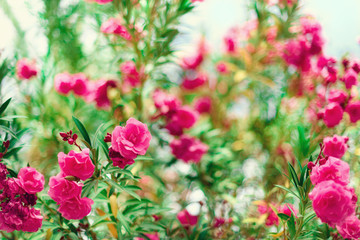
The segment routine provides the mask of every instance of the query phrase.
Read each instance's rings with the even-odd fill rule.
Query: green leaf
[[[79,120],[73,116],[72,118],[76,125],[78,129],[82,135],[84,139],[89,145],[91,148],[91,141],[89,135],[84,126],[80,121],[81,120]]]
[[[135,160],[136,161],[152,161],[155,160],[151,157],[142,156],[138,156]]]
[[[295,220],[293,215],[293,213],[287,222],[288,228],[289,234],[290,232],[291,239],[295,236],[296,232],[295,225]]]
[[[0,110],[0,115],[5,111],[9,104],[11,100],[11,98],[10,98],[7,100],[1,105]]]
[[[291,178],[296,188],[300,185],[298,177],[294,168],[290,163],[288,163],[288,167]]]
[[[278,213],[278,215],[282,220],[287,221],[291,218],[287,215],[283,213]]]
[[[15,136],[17,135],[9,128],[5,126],[1,125],[0,124],[0,129],[2,129],[6,132],[8,133],[13,137],[17,139],[19,139]]]
[[[293,191],[283,186],[279,185],[276,185],[274,186],[284,190],[298,198],[301,199],[300,196]]]

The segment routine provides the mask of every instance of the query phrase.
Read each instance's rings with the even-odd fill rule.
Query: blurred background
[[[360,37],[360,1],[356,0],[303,0],[301,4],[304,14],[309,14],[314,16],[320,23],[323,27],[323,34],[326,40],[325,49],[326,54],[330,56],[339,57],[350,52],[356,57],[360,58],[360,47],[359,43]],[[222,47],[222,38],[228,29],[234,26],[239,25],[252,18],[248,12],[248,1],[244,0],[206,0],[197,4],[197,9],[192,13],[187,15],[183,19],[182,29],[183,33],[177,42],[179,48],[187,52],[192,51],[191,47],[193,42],[198,40],[201,35],[205,33],[209,46],[212,51],[221,51]],[[0,11],[0,26],[2,30],[2,34],[0,38],[0,48],[10,52],[14,45],[14,41],[17,31],[22,31],[26,32],[25,37],[32,45],[31,53],[35,56],[46,54],[46,39],[41,31],[35,14],[42,8],[42,4],[40,0],[34,0],[30,1],[22,0],[0,0],[2,7]],[[90,47],[98,32],[90,27],[83,32],[83,42]],[[14,17],[19,21],[15,27],[8,18]],[[63,4],[73,4],[77,0],[63,0]]]

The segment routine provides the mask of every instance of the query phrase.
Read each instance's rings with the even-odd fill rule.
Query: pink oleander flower
[[[292,204],[287,203],[281,206],[277,209],[278,213],[282,213],[288,215],[290,217],[292,213],[292,212],[296,215],[293,217],[297,217],[298,212],[294,207]]]
[[[192,109],[188,106],[183,106],[179,108],[178,108],[171,118],[171,123],[176,125],[183,129],[185,128],[186,129],[190,128],[195,125],[196,122],[199,116],[197,112]]]
[[[40,210],[32,208],[32,209],[29,210],[28,216],[23,223],[21,230],[27,232],[36,232],[41,228],[42,224],[43,217],[42,216]]]
[[[197,224],[198,220],[198,216],[194,216],[189,213],[186,209],[184,209],[177,214],[177,218],[181,224],[185,227],[193,226]]]
[[[76,95],[81,96],[87,96],[88,94],[88,87],[87,89],[88,84],[88,80],[85,74],[83,73],[78,73],[73,75],[72,76],[72,83],[73,81],[72,89]]]
[[[108,96],[108,89],[111,88],[116,88],[116,82],[112,80],[107,80],[101,79],[91,84],[89,88],[91,89],[86,97],[86,100],[90,102],[94,101],[97,107],[101,109],[108,110],[111,106],[111,102]]]
[[[193,90],[204,85],[208,80],[208,78],[206,74],[202,73],[198,73],[192,76],[188,76],[184,78],[182,85],[183,88],[187,90]]]
[[[197,139],[186,135],[182,135],[179,139],[175,139],[170,143],[170,147],[173,155],[178,159],[182,160],[186,163],[192,162],[197,163],[202,159],[203,155],[207,153],[208,149],[208,146]]]
[[[82,152],[78,153],[72,150],[67,154],[60,152],[58,155],[58,160],[60,168],[65,175],[68,176],[73,176],[77,177],[83,181],[89,178],[93,175],[95,168],[95,166],[90,158],[89,153],[89,149],[83,149]]]
[[[279,223],[279,218],[276,214],[272,209],[273,208],[269,207],[265,202],[262,204],[258,205],[258,212],[262,215],[267,214],[267,217],[265,221],[265,225],[267,226],[271,226],[276,225],[276,227]]]
[[[116,166],[122,168],[120,169],[124,169],[127,165],[131,165],[135,163],[134,159],[127,159],[122,156],[121,155],[120,153],[115,151],[110,147],[109,150],[109,156],[110,158],[113,162],[113,166]]]
[[[202,97],[198,99],[197,99],[194,105],[195,110],[201,114],[204,113],[210,113],[212,105],[212,99],[209,97]]]
[[[322,181],[316,185],[312,191],[310,192],[309,197],[312,201],[312,205],[315,212],[322,222],[327,223],[331,226],[342,223],[348,217],[354,214],[356,205],[353,200],[353,193],[351,189],[335,182],[331,180]]]
[[[44,182],[45,184],[44,176],[40,173],[34,168],[28,167],[24,167],[26,168],[21,168],[18,174],[19,181],[20,185],[26,192],[30,194],[34,194],[40,192],[44,189]]]
[[[37,75],[38,70],[35,64],[35,61],[31,61],[25,58],[19,60],[16,65],[16,73],[18,78],[22,80],[25,79],[27,80]]]
[[[120,66],[120,70],[122,74],[124,82],[126,85],[130,85],[132,87],[137,87],[141,85],[141,73],[137,70],[135,62],[131,61],[129,61],[122,63]]]
[[[313,167],[310,177],[311,181],[314,185],[318,184],[321,182],[331,180],[338,184],[345,186],[349,183],[349,173],[350,169],[348,164],[345,162],[337,158],[333,157],[329,157],[325,164],[321,165],[317,165]]]
[[[100,5],[112,2],[114,0],[93,0],[99,4],[102,4]]]
[[[64,178],[63,174],[61,173],[56,176],[54,176],[50,177],[49,184],[49,189],[48,194],[52,199],[58,203],[61,203],[75,197],[81,197],[82,185],[74,181],[70,181]]]
[[[163,91],[159,89],[156,89],[153,94],[152,96],[154,103],[155,106],[159,111],[162,115],[170,115],[170,114],[175,112],[181,105],[181,101],[175,96],[170,94],[168,94]]]
[[[351,215],[353,216],[348,217],[345,221],[338,225],[336,227],[341,236],[345,239],[359,239],[360,237],[360,221],[355,215]]]
[[[351,89],[351,87],[358,84],[358,79],[357,81],[358,75],[352,68],[351,68],[347,70],[344,75],[342,79],[343,83],[344,82],[347,89]]]
[[[324,110],[323,118],[325,125],[329,128],[331,128],[339,124],[343,117],[343,110],[339,104],[334,102],[332,102],[327,105]]]
[[[225,51],[230,54],[232,54],[236,52],[238,47],[237,48],[237,44],[239,36],[239,29],[235,27],[234,27],[230,29],[229,30],[226,34],[223,39],[225,46]]]
[[[159,235],[158,233],[147,233],[143,234],[148,238],[145,240],[149,239],[150,240],[160,240]],[[135,240],[144,240],[146,239],[142,238],[136,237]]]
[[[306,42],[307,41],[302,38],[298,39],[295,39],[291,40],[285,44],[285,47],[283,57],[286,62],[290,65],[292,65],[296,67],[302,71],[306,72],[310,69],[311,65],[310,60],[310,56],[308,52],[308,47]]]
[[[328,101],[331,102],[336,102],[340,104],[340,105],[343,104],[348,97],[347,93],[345,91],[336,89],[331,89],[328,96]]]
[[[73,86],[73,80],[72,75],[66,72],[65,73],[61,73],[56,75],[54,79],[54,86],[56,91],[61,94],[66,95],[72,90]]]
[[[182,63],[179,65],[181,65],[183,69],[188,70],[194,70],[198,68],[200,66],[204,59],[203,53],[198,53],[194,56],[185,57],[182,59]]]
[[[64,202],[61,203],[59,208],[58,210],[62,215],[65,219],[72,220],[79,220],[83,218],[88,215],[91,211],[91,206],[94,202],[93,200],[86,197],[82,198],[78,197],[74,197],[74,198],[69,199]]]
[[[353,101],[355,102],[351,102],[346,106],[345,111],[346,112],[347,112],[350,118],[350,120],[352,123],[356,123],[359,119],[360,121],[360,101]]]
[[[165,126],[166,130],[167,129],[169,133],[170,134],[174,136],[179,136],[183,134],[183,130],[184,130],[178,123],[178,122],[173,121],[169,121]]]
[[[223,75],[228,74],[229,72],[229,70],[225,62],[219,62],[218,64],[217,62],[216,68],[217,72],[218,72]]]
[[[347,143],[349,139],[349,138],[345,136],[341,136],[335,135],[332,137],[325,137],[323,141],[324,146],[324,150],[323,151],[325,155],[334,157],[339,158],[340,158],[344,155],[347,150],[348,146]]]
[[[15,198],[16,195],[20,194],[24,194],[24,190],[25,191],[21,186],[22,185],[20,181],[20,179],[16,178],[8,178],[5,183],[4,190],[4,191],[8,197],[13,198],[11,199]]]
[[[115,18],[111,18],[109,19],[101,25],[100,31],[106,34],[112,34],[120,36],[127,40],[129,40],[131,39],[131,35],[128,31],[125,26],[122,25],[119,19]]]
[[[127,120],[125,127],[117,126],[112,133],[111,144],[113,150],[120,153],[124,158],[129,159],[135,159],[139,155],[144,155],[149,147],[150,141],[152,137],[148,129],[147,125],[133,118]]]

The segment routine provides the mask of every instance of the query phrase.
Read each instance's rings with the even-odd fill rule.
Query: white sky
[[[360,46],[358,42],[360,35],[360,0],[303,0],[303,9],[305,13],[313,14],[323,27],[323,34],[326,40],[326,44],[325,51],[327,55],[339,57],[346,53],[350,53],[360,58]],[[249,16],[246,6],[246,0],[206,0],[202,3],[198,3],[195,12],[188,15],[183,19],[184,25],[183,29],[190,32],[181,42],[191,44],[193,40],[197,39],[200,33],[206,33],[208,41],[213,49],[219,50],[222,43],[222,37],[229,28],[235,25],[243,23]],[[39,29],[37,19],[33,14],[41,7],[41,0],[7,0],[10,5],[22,28],[27,32],[26,39],[30,42],[32,47],[31,57],[36,57],[45,53],[46,40],[42,35]],[[8,51],[13,47],[14,38],[16,34],[12,25],[2,10],[0,10],[0,28],[2,33],[0,36],[0,49],[4,49]]]

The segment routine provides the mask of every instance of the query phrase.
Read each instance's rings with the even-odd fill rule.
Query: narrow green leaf
[[[89,145],[91,148],[91,141],[89,135],[84,126],[80,121],[81,120],[79,120],[73,116],[72,118],[76,125],[78,129],[82,135],[84,139]]]
[[[5,111],[9,104],[11,100],[11,98],[10,98],[4,102],[0,107],[0,115]]]

